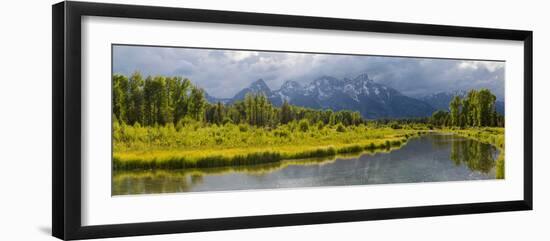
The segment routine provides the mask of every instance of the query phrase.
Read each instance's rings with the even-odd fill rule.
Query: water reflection
[[[496,158],[495,153],[497,151],[496,148],[491,145],[475,141],[468,139],[464,139],[459,141],[453,141],[451,145],[451,152],[450,157],[456,165],[466,165],[470,170],[483,172],[484,173],[489,173],[495,167],[496,161],[495,163]]]
[[[310,158],[306,159],[288,160],[275,163],[270,163],[246,166],[224,167],[206,168],[200,169],[162,170],[128,171],[117,171],[113,173],[112,190],[113,195],[135,194],[158,193],[165,193],[186,192],[196,185],[202,183],[204,176],[209,176],[229,174],[243,173],[249,176],[254,176],[259,177],[292,166],[301,166],[324,165],[332,163],[338,160],[343,160],[354,159],[362,155],[373,155],[376,153],[387,152],[386,151],[369,151],[362,153],[346,154],[335,156]]]
[[[495,179],[495,160],[499,151],[491,145],[452,135],[431,134],[422,137],[411,139],[406,145],[399,149],[383,153],[365,153],[343,156],[297,160],[290,160],[277,163],[249,166],[217,168],[192,169],[172,171],[147,171],[115,172],[112,181],[112,195],[206,191],[218,191],[275,188],[352,185],[446,181],[489,179]]]

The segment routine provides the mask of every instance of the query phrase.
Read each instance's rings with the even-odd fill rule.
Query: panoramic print
[[[112,45],[112,195],[148,194],[323,187],[359,185],[505,179],[504,118],[505,106],[504,99],[505,61],[315,53],[284,52],[129,45]]]

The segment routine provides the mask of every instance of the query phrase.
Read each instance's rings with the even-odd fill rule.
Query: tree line
[[[188,78],[159,76],[149,76],[144,78],[138,71],[128,77],[124,75],[116,74],[112,76],[113,108],[113,114],[116,121],[131,125],[138,124],[144,126],[165,125],[171,123],[176,124],[191,120],[218,125],[230,123],[267,127],[274,127],[280,124],[286,124],[293,121],[312,124],[333,125],[341,124],[346,126],[362,124],[366,122],[358,112],[347,111],[317,110],[290,105],[286,100],[280,107],[274,106],[263,93],[248,93],[244,99],[230,104],[225,104],[221,102],[213,103],[208,103],[204,90],[195,85]]]
[[[129,77],[122,75],[113,74],[113,101],[112,105],[114,114],[117,120],[129,124],[133,124],[138,123],[142,125],[151,125],[158,124],[162,125],[179,120],[187,116],[197,120],[201,120],[206,106],[205,96],[204,91],[191,83],[188,79],[184,79],[180,77],[149,76],[144,79],[138,71]]]
[[[359,112],[344,110],[340,111],[324,110],[318,110],[291,105],[285,100],[280,107],[274,106],[263,93],[249,93],[241,100],[226,104],[221,102],[213,103],[208,102],[204,90],[192,83],[189,79],[180,77],[152,76],[143,77],[138,71],[128,76],[117,74],[112,75],[113,93],[113,114],[116,121],[131,125],[137,124],[144,126],[165,125],[171,123],[176,125],[180,122],[185,122],[190,120],[219,125],[230,123],[267,127],[275,127],[281,124],[287,124],[293,121],[305,121],[310,124],[331,125],[341,124],[346,126],[363,124],[367,122]],[[430,124],[438,126],[472,127],[495,126],[504,126],[504,116],[497,113],[495,107],[496,97],[487,88],[478,90],[472,90],[463,98],[455,96],[449,104],[449,111],[438,110],[430,118],[392,119],[379,119],[374,122],[382,124],[394,123],[401,124]]]
[[[480,127],[493,126],[504,127],[504,116],[496,112],[496,96],[487,89],[481,89],[479,90],[470,90],[467,95],[463,98],[457,95],[451,101],[449,105],[449,112],[440,110],[433,113],[430,122],[435,125],[442,126],[469,127]]]

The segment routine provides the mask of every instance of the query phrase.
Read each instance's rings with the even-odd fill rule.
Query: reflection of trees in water
[[[452,142],[451,147],[450,159],[457,165],[465,165],[471,170],[475,171],[479,171],[486,174],[490,172],[495,166],[495,160],[493,154],[496,149],[492,146],[488,144],[483,143],[476,141],[466,139],[462,141],[457,140]]]
[[[338,158],[352,157],[343,155],[329,157],[302,159],[255,165],[230,167],[208,168],[187,169],[175,170],[159,170],[137,171],[118,171],[114,173],[112,184],[112,195],[119,195],[157,193],[169,193],[190,191],[194,186],[203,182],[204,175],[220,175],[228,173],[245,173],[249,175],[260,177],[268,173],[285,168],[291,165],[322,165],[334,162]]]
[[[203,175],[199,174],[194,174],[192,175],[191,176],[191,183],[195,184],[200,183],[204,182],[203,181]]]
[[[201,174],[194,174],[173,172],[169,173],[165,171],[139,171],[137,172],[118,172],[113,175],[112,188],[112,194],[115,195],[140,194],[155,193],[169,193],[189,191],[193,185],[199,184],[204,180]]]
[[[185,192],[189,191],[195,186],[203,182],[204,175],[222,175],[228,173],[246,173],[247,175],[261,177],[269,173],[294,165],[304,166],[323,165],[335,162],[336,160],[355,159],[362,155],[371,155],[381,152],[389,152],[385,150],[376,150],[357,153],[343,154],[334,156],[303,159],[289,160],[278,162],[254,165],[227,167],[186,169],[176,170],[157,170],[135,171],[118,171],[113,173],[112,188],[112,195],[119,195],[140,194],[155,193],[166,193]]]
[[[431,144],[434,149],[439,149],[444,148],[448,146],[449,142],[453,142],[456,140],[456,136],[447,134],[435,134],[430,136],[430,138],[432,138]]]

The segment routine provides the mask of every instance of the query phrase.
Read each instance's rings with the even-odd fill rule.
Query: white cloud
[[[494,61],[461,61],[458,67],[462,69],[471,69],[476,70],[482,68],[489,70],[491,72],[493,72],[499,69],[504,68],[504,62]]]
[[[478,65],[473,61],[462,61],[458,66],[459,68],[464,69],[474,69],[474,70],[478,69]]]
[[[240,61],[249,57],[258,55],[258,52],[248,51],[225,51],[225,53],[224,54],[234,61]]]

